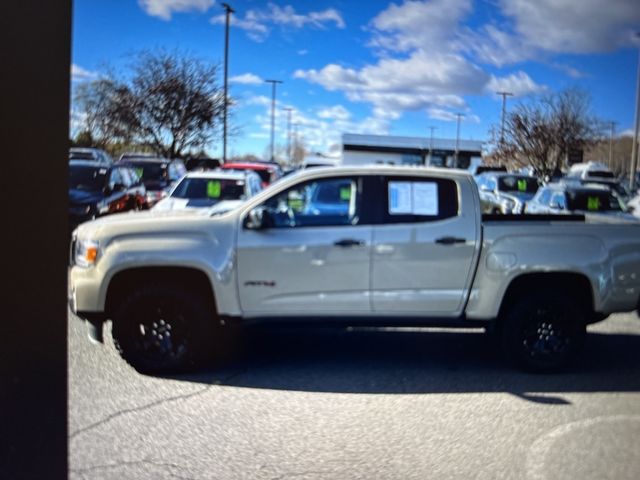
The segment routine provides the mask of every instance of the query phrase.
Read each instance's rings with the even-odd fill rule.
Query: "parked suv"
[[[69,165],[69,227],[71,232],[81,223],[109,214],[131,210],[139,210],[145,207],[145,188],[135,173],[129,167],[113,165],[102,165],[90,160],[70,160]]]
[[[88,160],[102,163],[107,164],[113,164],[113,159],[103,150],[96,148],[72,147],[69,151],[69,160]]]
[[[533,198],[539,187],[539,180],[535,177],[524,175],[499,172],[487,172],[474,177],[479,190],[483,213],[488,213],[517,214],[524,213],[524,207],[527,201]]]
[[[532,200],[526,205],[526,213],[539,214],[547,214],[596,213],[616,216],[628,219],[635,218],[629,212],[625,204],[616,193],[605,185],[595,184],[587,184],[564,182],[549,184],[541,188]]]
[[[172,186],[186,173],[186,169],[182,160],[172,160],[155,157],[121,157],[117,165],[125,165],[134,169],[144,184],[146,189],[146,204],[150,208],[167,195]]]

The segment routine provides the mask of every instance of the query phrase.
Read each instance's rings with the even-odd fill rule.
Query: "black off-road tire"
[[[526,371],[538,373],[549,373],[563,370],[575,361],[583,347],[586,337],[586,313],[575,296],[557,291],[544,290],[525,294],[508,308],[500,322],[503,351],[509,361]]]
[[[215,350],[216,315],[210,304],[200,296],[173,284],[164,284],[144,287],[131,293],[123,302],[114,315],[112,333],[115,346],[123,359],[139,372],[152,374],[163,373],[180,373],[190,371],[210,360]]]

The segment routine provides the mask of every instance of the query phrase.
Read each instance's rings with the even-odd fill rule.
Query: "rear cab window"
[[[383,206],[383,223],[408,223],[440,221],[457,216],[459,211],[459,200],[458,187],[456,181],[451,179],[425,177],[421,178],[411,177],[385,177],[383,184],[384,197]]]

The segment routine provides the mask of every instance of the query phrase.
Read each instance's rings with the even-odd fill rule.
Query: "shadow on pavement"
[[[476,392],[508,392],[530,401],[547,404],[567,404],[566,400],[547,393],[570,392],[640,392],[640,335],[590,333],[581,361],[569,370],[556,374],[540,375],[523,373],[508,365],[486,335],[474,331],[400,332],[396,331],[276,330],[249,331],[242,342],[243,348],[219,366],[206,368],[195,374],[170,377],[177,380],[251,388],[317,392],[385,394],[467,393]]]

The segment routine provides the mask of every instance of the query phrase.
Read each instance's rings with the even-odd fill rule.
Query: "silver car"
[[[474,177],[478,187],[482,208],[482,213],[499,214],[519,214],[524,213],[525,204],[533,198],[539,187],[539,183],[536,177],[518,174],[497,172],[488,172]]]

